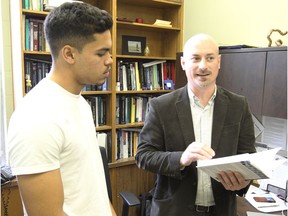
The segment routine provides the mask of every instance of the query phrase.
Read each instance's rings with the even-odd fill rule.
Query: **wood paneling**
[[[112,182],[111,181],[112,187],[112,203],[118,216],[122,214],[122,209],[123,201],[121,197],[119,196],[119,192],[126,191],[132,192],[137,196],[143,192],[148,192],[154,185],[156,179],[156,175],[150,172],[145,171],[137,167],[134,161],[131,160],[128,164],[122,166],[118,164],[118,166],[110,165],[110,175]],[[129,216],[136,216],[137,208],[138,207],[134,207],[129,210]]]

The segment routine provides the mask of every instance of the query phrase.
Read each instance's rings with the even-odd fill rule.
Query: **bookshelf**
[[[120,123],[117,120],[117,98],[136,98],[143,97],[150,98],[173,91],[164,87],[148,89],[144,88],[128,90],[117,89],[117,78],[118,62],[137,62],[140,70],[141,64],[154,61],[165,61],[175,65],[176,59],[176,53],[182,51],[183,23],[183,14],[184,0],[83,0],[84,2],[89,3],[107,11],[112,15],[114,24],[111,30],[112,40],[112,48],[111,52],[113,60],[112,71],[106,83],[105,90],[96,90],[92,88],[88,88],[81,94],[86,98],[93,100],[101,98],[105,100],[105,123],[96,125],[97,132],[110,134],[110,139],[111,145],[109,150],[110,158],[110,163],[109,165],[111,176],[113,198],[113,205],[119,215],[122,207],[122,201],[117,194],[121,191],[127,190],[139,194],[144,191],[148,191],[152,186],[155,179],[155,175],[144,171],[137,168],[133,154],[127,158],[117,159],[117,133],[124,131],[134,137],[137,132],[143,125],[143,121],[132,121]],[[38,9],[24,8],[22,4],[24,0],[15,0],[10,1],[12,49],[13,54],[12,59],[14,90],[14,102],[16,107],[23,97],[27,92],[27,61],[34,61],[38,62],[40,71],[50,67],[41,64],[51,62],[51,57],[45,43],[38,44],[38,49],[28,48],[28,43],[25,39],[25,27],[29,19],[44,20],[48,12]],[[148,44],[150,53],[146,56],[142,53],[123,52],[123,36],[130,36],[127,38],[145,38],[145,44],[140,41],[142,46]],[[159,26],[153,25],[156,19],[171,21],[172,27],[166,26]],[[43,35],[39,34],[40,40],[43,40]],[[133,209],[130,214],[135,213]],[[28,0],[32,2],[37,0]]]
[[[96,131],[107,132],[111,133],[111,162],[117,162],[117,130],[121,130],[127,128],[138,128],[143,126],[143,121],[123,121],[119,123],[117,120],[117,101],[120,98],[126,98],[128,105],[130,99],[139,98],[150,98],[172,91],[169,89],[165,89],[163,85],[164,81],[162,76],[162,86],[157,88],[153,87],[149,89],[141,87],[136,89],[121,89],[117,88],[117,72],[119,68],[119,62],[138,64],[138,69],[142,69],[142,64],[156,60],[171,64],[175,68],[176,53],[182,50],[183,9],[183,0],[118,0],[114,1],[98,0],[86,0],[84,1],[106,10],[112,15],[114,23],[113,28],[111,29],[113,45],[111,53],[113,58],[112,72],[106,84],[105,90],[88,89],[81,94],[86,98],[102,98],[105,103],[105,119],[104,124],[100,124],[96,126]],[[19,0],[10,2],[11,8],[13,63],[13,76],[15,88],[15,106],[17,106],[18,101],[50,70],[49,63],[51,60],[49,49],[43,37],[42,30],[44,17],[50,12],[44,11],[41,6],[36,10],[21,4],[23,1]],[[142,49],[143,50],[148,44],[150,51],[148,56],[132,52],[123,54],[123,37],[127,36],[133,39],[140,37],[145,39]],[[156,19],[167,20],[171,22],[172,27],[169,27],[153,25]],[[30,39],[32,38],[29,34],[37,35],[36,39]],[[135,22],[140,18],[142,22]],[[27,70],[31,70],[28,74]]]

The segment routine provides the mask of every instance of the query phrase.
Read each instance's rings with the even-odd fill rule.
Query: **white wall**
[[[183,42],[185,43],[188,38],[197,33],[207,33],[214,37],[220,45],[232,45],[245,44],[260,47],[267,47],[268,43],[267,36],[271,29],[281,29],[283,32],[288,31],[288,0],[206,0],[184,0],[184,35]],[[288,34],[284,37],[277,33],[273,33],[271,36],[274,42],[277,39],[282,39],[284,45],[288,46]]]
[[[10,24],[9,1],[7,0],[1,0],[0,4],[1,14],[0,20],[2,25],[2,33],[3,42],[2,44],[1,42],[1,47],[3,43],[3,60],[4,75],[5,83],[6,105],[6,110],[7,118],[9,119],[14,109],[13,95],[12,80],[12,64],[11,60],[12,55],[11,50],[12,48],[11,43]]]
[[[8,120],[9,120],[14,108],[13,101],[12,78],[11,54],[10,26],[9,0],[1,0],[0,3],[0,94],[1,99],[0,114],[0,135],[1,139],[0,152],[0,161],[1,165],[5,164],[6,160],[5,147],[7,126]]]

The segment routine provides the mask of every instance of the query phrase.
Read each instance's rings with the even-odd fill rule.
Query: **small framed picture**
[[[146,38],[144,37],[134,36],[122,35],[122,54],[125,55],[134,55],[143,56],[144,54],[144,50],[146,46]]]

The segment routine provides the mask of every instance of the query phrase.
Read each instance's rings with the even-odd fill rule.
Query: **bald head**
[[[195,35],[192,37],[185,43],[183,51],[183,57],[190,56],[190,55],[192,51],[200,47],[205,47],[211,49],[211,52],[218,55],[219,54],[219,50],[218,45],[214,38],[206,34],[201,34],[203,33]]]

